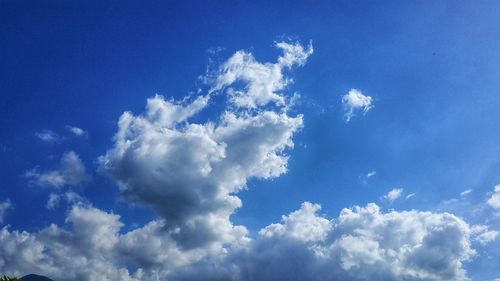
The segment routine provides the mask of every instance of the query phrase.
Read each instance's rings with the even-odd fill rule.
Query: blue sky
[[[500,29],[498,22],[500,4],[492,1],[461,2],[375,1],[219,1],[207,4],[200,1],[165,2],[69,2],[1,1],[0,6],[0,94],[0,204],[0,226],[9,225],[4,243],[16,240],[15,232],[26,230],[35,241],[47,247],[45,258],[64,263],[47,241],[47,227],[51,224],[74,235],[89,221],[110,222],[117,231],[103,236],[116,238],[119,245],[130,232],[161,221],[168,237],[189,263],[179,266],[164,260],[153,261],[154,270],[134,259],[113,256],[113,266],[126,268],[134,280],[153,280],[153,270],[165,280],[190,280],[189,273],[202,271],[201,262],[182,250],[210,243],[210,251],[199,255],[225,264],[227,257],[214,256],[212,249],[229,245],[228,252],[241,258],[233,246],[248,238],[253,241],[244,257],[254,263],[252,244],[264,245],[273,223],[286,230],[296,209],[310,215],[308,201],[322,206],[313,217],[321,227],[326,217],[341,230],[339,214],[342,209],[376,203],[385,219],[391,211],[414,218],[419,216],[405,211],[429,212],[438,217],[448,211],[468,225],[463,238],[472,245],[457,258],[462,264],[448,275],[421,275],[419,280],[444,280],[445,276],[453,280],[493,280],[500,277],[500,239],[496,238],[500,225],[500,188],[495,194],[495,186],[500,184],[500,102]],[[197,138],[185,143],[187,150],[165,156],[146,150],[157,142],[140,147],[150,153],[150,161],[131,160],[119,153],[120,145],[114,138],[118,131],[117,121],[125,111],[171,130],[183,134],[190,123],[224,128],[223,111],[235,113],[242,121],[264,122],[263,111],[280,113],[278,120],[287,124],[282,136],[266,153],[283,157],[283,166],[268,159],[261,163],[212,162],[203,182],[189,178],[201,156],[230,159],[231,143],[238,137],[215,132],[209,137],[219,144],[209,153],[203,150],[211,144]],[[186,107],[197,97],[210,97],[205,106],[173,127],[145,118],[147,101]],[[251,96],[251,84],[284,83],[273,90],[286,100],[284,105],[271,99],[255,107],[239,104],[230,89],[242,91],[241,97]],[[386,280],[413,280],[405,274],[352,271],[345,258],[331,262],[340,265],[336,276],[342,280],[373,280],[389,274]],[[219,216],[232,233],[212,232],[202,239],[186,230],[193,220],[206,221],[204,215]],[[23,266],[0,247],[0,258],[5,264],[0,271],[22,274],[37,272],[58,277],[60,273],[47,267]],[[193,185],[208,186],[221,180],[213,191],[240,198],[241,204],[207,200]],[[275,46],[279,42],[301,48],[289,53],[306,57],[294,57],[290,66],[276,61],[284,52]],[[240,165],[243,184],[228,184],[220,179],[233,167]],[[274,80],[256,75],[253,69],[271,69],[270,62],[284,74]],[[178,167],[173,176],[160,176],[155,184],[146,180],[150,172]],[[202,205],[184,205],[184,190],[192,187]],[[364,105],[343,103],[343,98],[355,92],[368,99]],[[150,131],[129,129],[134,141],[142,145]],[[241,51],[252,56],[249,65],[229,61]],[[329,227],[326,235],[333,246],[342,244]],[[241,72],[235,82],[224,76],[235,69]],[[263,141],[268,136],[264,131],[255,134],[255,142]],[[205,238],[220,235],[240,238],[231,240]],[[490,233],[486,242],[478,243],[480,234]],[[348,257],[356,256],[353,249],[343,248]],[[228,273],[228,280],[248,280]],[[267,133],[278,139],[279,127]],[[354,115],[346,120],[351,105]],[[347,230],[343,236],[358,237]],[[144,268],[144,275],[137,274],[137,268]],[[267,174],[285,167],[272,177]],[[241,235],[239,225],[249,232]],[[262,281],[272,277],[256,275]],[[110,280],[119,278],[109,272]]]

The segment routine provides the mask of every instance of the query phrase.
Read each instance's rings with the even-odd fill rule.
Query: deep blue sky
[[[41,170],[56,168],[62,152],[73,150],[79,154],[92,177],[91,181],[75,189],[97,207],[119,213],[127,224],[143,224],[154,216],[146,209],[132,208],[116,199],[118,191],[114,183],[97,173],[97,158],[110,148],[118,119],[122,112],[129,110],[137,114],[142,112],[147,98],[157,94],[178,99],[199,88],[210,59],[222,61],[239,49],[251,51],[259,61],[273,61],[280,52],[273,47],[274,42],[282,40],[302,41],[306,45],[311,39],[315,51],[305,66],[293,72],[294,83],[287,91],[300,93],[302,99],[293,111],[304,114],[304,128],[294,138],[295,148],[290,151],[289,173],[271,181],[251,180],[248,189],[240,194],[244,206],[232,217],[235,223],[245,225],[254,232],[294,210],[305,200],[322,204],[324,213],[335,217],[342,208],[374,202],[387,209],[406,210],[450,211],[474,223],[488,223],[494,229],[500,229],[500,221],[481,212],[475,216],[471,210],[485,201],[495,185],[500,183],[500,24],[500,1],[294,1],[215,1],[201,5],[202,1],[142,1],[0,1],[0,201],[8,197],[15,207],[4,220],[15,229],[34,231],[52,223],[63,224],[66,209],[48,210],[44,207],[51,189],[30,185],[24,174],[37,165]],[[358,114],[347,124],[344,119],[341,99],[353,87],[372,97],[374,107],[366,115]],[[500,276],[500,251],[496,248],[485,253],[492,259],[479,259],[468,265],[470,274],[476,281]],[[34,133],[49,129],[63,138],[57,143],[44,143]],[[390,203],[380,198],[393,188],[404,188],[401,199]],[[467,189],[473,189],[464,205],[445,203]],[[80,127],[89,132],[86,138],[75,138],[64,127],[68,125]],[[366,173],[376,170],[376,175],[366,180]],[[416,195],[407,200],[403,197],[412,193]],[[220,49],[216,56],[210,50]],[[491,248],[500,246],[497,240]],[[211,118],[208,112],[201,117]]]

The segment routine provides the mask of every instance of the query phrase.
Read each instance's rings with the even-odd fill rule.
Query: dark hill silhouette
[[[22,281],[53,281],[53,280],[44,276],[32,274],[30,274],[21,278]]]

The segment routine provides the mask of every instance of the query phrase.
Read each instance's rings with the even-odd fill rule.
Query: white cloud
[[[0,203],[0,224],[2,224],[5,216],[8,209],[12,207],[12,205],[9,199],[6,200]]]
[[[87,131],[84,130],[78,127],[70,126],[68,125],[64,127],[66,128],[66,129],[76,136],[80,137],[85,136],[87,135]]]
[[[491,230],[484,232],[477,236],[476,239],[480,244],[485,245],[495,240],[498,236],[499,232],[494,230]]]
[[[464,197],[465,196],[472,192],[474,190],[472,189],[466,189],[468,190],[464,190],[464,191],[460,193],[460,196]]]
[[[224,246],[185,249],[164,232],[165,222],[157,219],[140,228],[120,234],[123,225],[118,215],[101,211],[90,206],[78,204],[72,207],[66,219],[67,227],[63,228],[53,225],[34,233],[11,231],[6,227],[0,230],[0,271],[13,275],[21,275],[30,272],[39,272],[60,281],[91,281],[98,277],[102,280],[199,280],[199,276],[204,276],[204,280],[233,280],[238,281],[261,280],[286,280],[290,281],[339,280],[351,281],[364,280],[469,280],[462,265],[477,254],[471,247],[472,240],[481,243],[491,241],[491,235],[486,226],[471,227],[461,219],[451,214],[413,211],[383,213],[376,204],[342,210],[338,218],[330,219],[318,214],[320,205],[305,202],[300,209],[282,218],[282,222],[269,225],[261,230],[256,238],[243,244],[231,244]],[[131,265],[135,272],[130,272],[125,265]]]
[[[332,227],[332,223],[327,219],[316,214],[321,209],[320,205],[308,202],[304,202],[299,210],[293,212],[287,216],[282,216],[282,223],[272,224],[266,227],[258,233],[262,236],[268,238],[279,236],[284,236],[305,241],[315,241],[324,240]]]
[[[374,170],[372,171],[371,171],[368,173],[367,173],[366,177],[369,178],[376,175],[378,173]]]
[[[261,230],[259,235],[249,246],[234,250],[223,257],[208,259],[185,268],[174,276],[173,280],[195,280],[200,276],[204,276],[204,280],[285,280],[289,281],[338,280],[348,281],[369,280],[434,280],[469,280],[462,265],[477,254],[471,247],[471,228],[461,219],[450,214],[412,211],[383,213],[377,205],[369,204],[365,207],[358,207],[343,210],[338,218],[331,220],[317,214],[320,206],[304,202],[301,209],[283,217],[281,223],[271,225]]]
[[[492,208],[496,209],[500,209],[500,185],[496,185],[494,189],[494,193],[493,194],[487,201],[487,202]]]
[[[383,198],[392,202],[393,201],[397,199],[401,196],[403,192],[403,188],[395,188],[391,190],[383,197]]]
[[[68,185],[69,186],[75,186],[80,184],[87,180],[88,176],[84,165],[77,154],[72,151],[70,151],[63,154],[60,161],[59,168],[55,170],[45,171],[41,171],[36,168],[31,170],[26,173],[26,177],[29,178],[31,183],[37,185],[41,186],[60,187]]]
[[[351,118],[355,116],[356,111],[361,110],[365,115],[373,106],[372,101],[372,97],[363,95],[362,91],[355,89],[351,89],[347,94],[342,97],[342,101],[344,108],[345,112],[344,116],[347,123],[351,120]]]
[[[286,151],[293,146],[292,136],[302,127],[302,115],[290,116],[286,113],[287,97],[280,92],[289,80],[282,73],[282,69],[296,64],[301,65],[312,51],[312,46],[305,50],[301,45],[277,44],[285,54],[274,64],[256,62],[251,53],[237,52],[221,68],[212,91],[227,93],[228,105],[217,122],[195,123],[190,122],[193,116],[208,106],[210,95],[194,97],[192,101],[184,100],[180,102],[166,100],[160,96],[148,99],[145,113],[137,116],[127,111],[120,118],[113,148],[100,158],[100,170],[108,175],[118,183],[123,197],[130,202],[144,204],[150,206],[169,222],[164,228],[187,249],[213,243],[227,243],[243,239],[247,232],[245,227],[232,225],[229,216],[242,204],[236,193],[245,187],[248,178],[274,178],[286,172],[288,159]],[[276,107],[271,110],[264,107],[268,102],[276,102]],[[234,105],[258,111],[233,109]],[[235,83],[242,87],[236,89]]]
[[[286,97],[278,92],[285,88],[292,80],[284,77],[283,70],[288,69],[296,65],[300,66],[304,65],[307,59],[313,52],[312,44],[305,48],[299,44],[291,44],[280,42],[275,46],[283,50],[283,55],[279,57],[277,63],[261,63],[256,61],[253,54],[243,51],[237,52],[223,64],[218,74],[214,85],[210,91],[213,92],[224,90],[229,97],[231,103],[238,107],[254,109],[272,102],[279,106],[286,106]],[[244,87],[238,87],[236,82],[244,82]]]
[[[40,132],[36,132],[35,135],[37,137],[41,140],[48,143],[55,143],[60,141],[60,136],[54,132],[50,130],[45,129]]]
[[[119,261],[115,252],[119,238],[118,232],[122,225],[117,215],[107,213],[91,207],[79,205],[75,205],[68,214],[66,221],[71,230],[66,230],[53,225],[34,233],[11,231],[6,226],[0,230],[0,271],[8,275],[22,275],[35,272],[49,276],[54,279],[63,281],[76,280],[80,281],[101,280],[111,281],[116,280],[134,281],[139,279],[131,277],[125,266],[115,264]]]

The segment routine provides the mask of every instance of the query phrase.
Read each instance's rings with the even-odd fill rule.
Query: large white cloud
[[[58,188],[65,186],[76,186],[86,181],[89,177],[86,172],[85,166],[77,154],[73,151],[68,151],[62,155],[58,169],[46,171],[41,171],[37,168],[31,170],[26,173],[26,176],[30,181],[33,184],[41,186],[46,186]]]
[[[123,197],[133,203],[151,205],[166,221],[165,229],[184,247],[191,248],[217,241],[222,243],[233,242],[245,236],[247,232],[243,226],[233,226],[228,217],[241,205],[241,200],[234,194],[245,187],[248,178],[274,178],[285,172],[288,158],[285,149],[293,147],[292,136],[302,125],[302,116],[289,116],[286,112],[287,98],[281,91],[290,80],[284,77],[282,70],[296,64],[301,66],[312,52],[312,48],[305,49],[297,44],[277,43],[284,53],[275,64],[256,62],[251,53],[239,51],[222,65],[210,94],[198,96],[190,102],[168,101],[159,96],[149,99],[144,114],[136,116],[129,112],[124,113],[120,118],[113,148],[100,158],[101,170],[118,182]],[[219,93],[227,93],[227,107],[216,122],[192,123],[189,119],[206,107],[211,96]],[[271,110],[264,106],[271,102],[277,103]],[[259,110],[236,110],[233,105],[240,107]],[[242,86],[238,88],[232,84]]]

